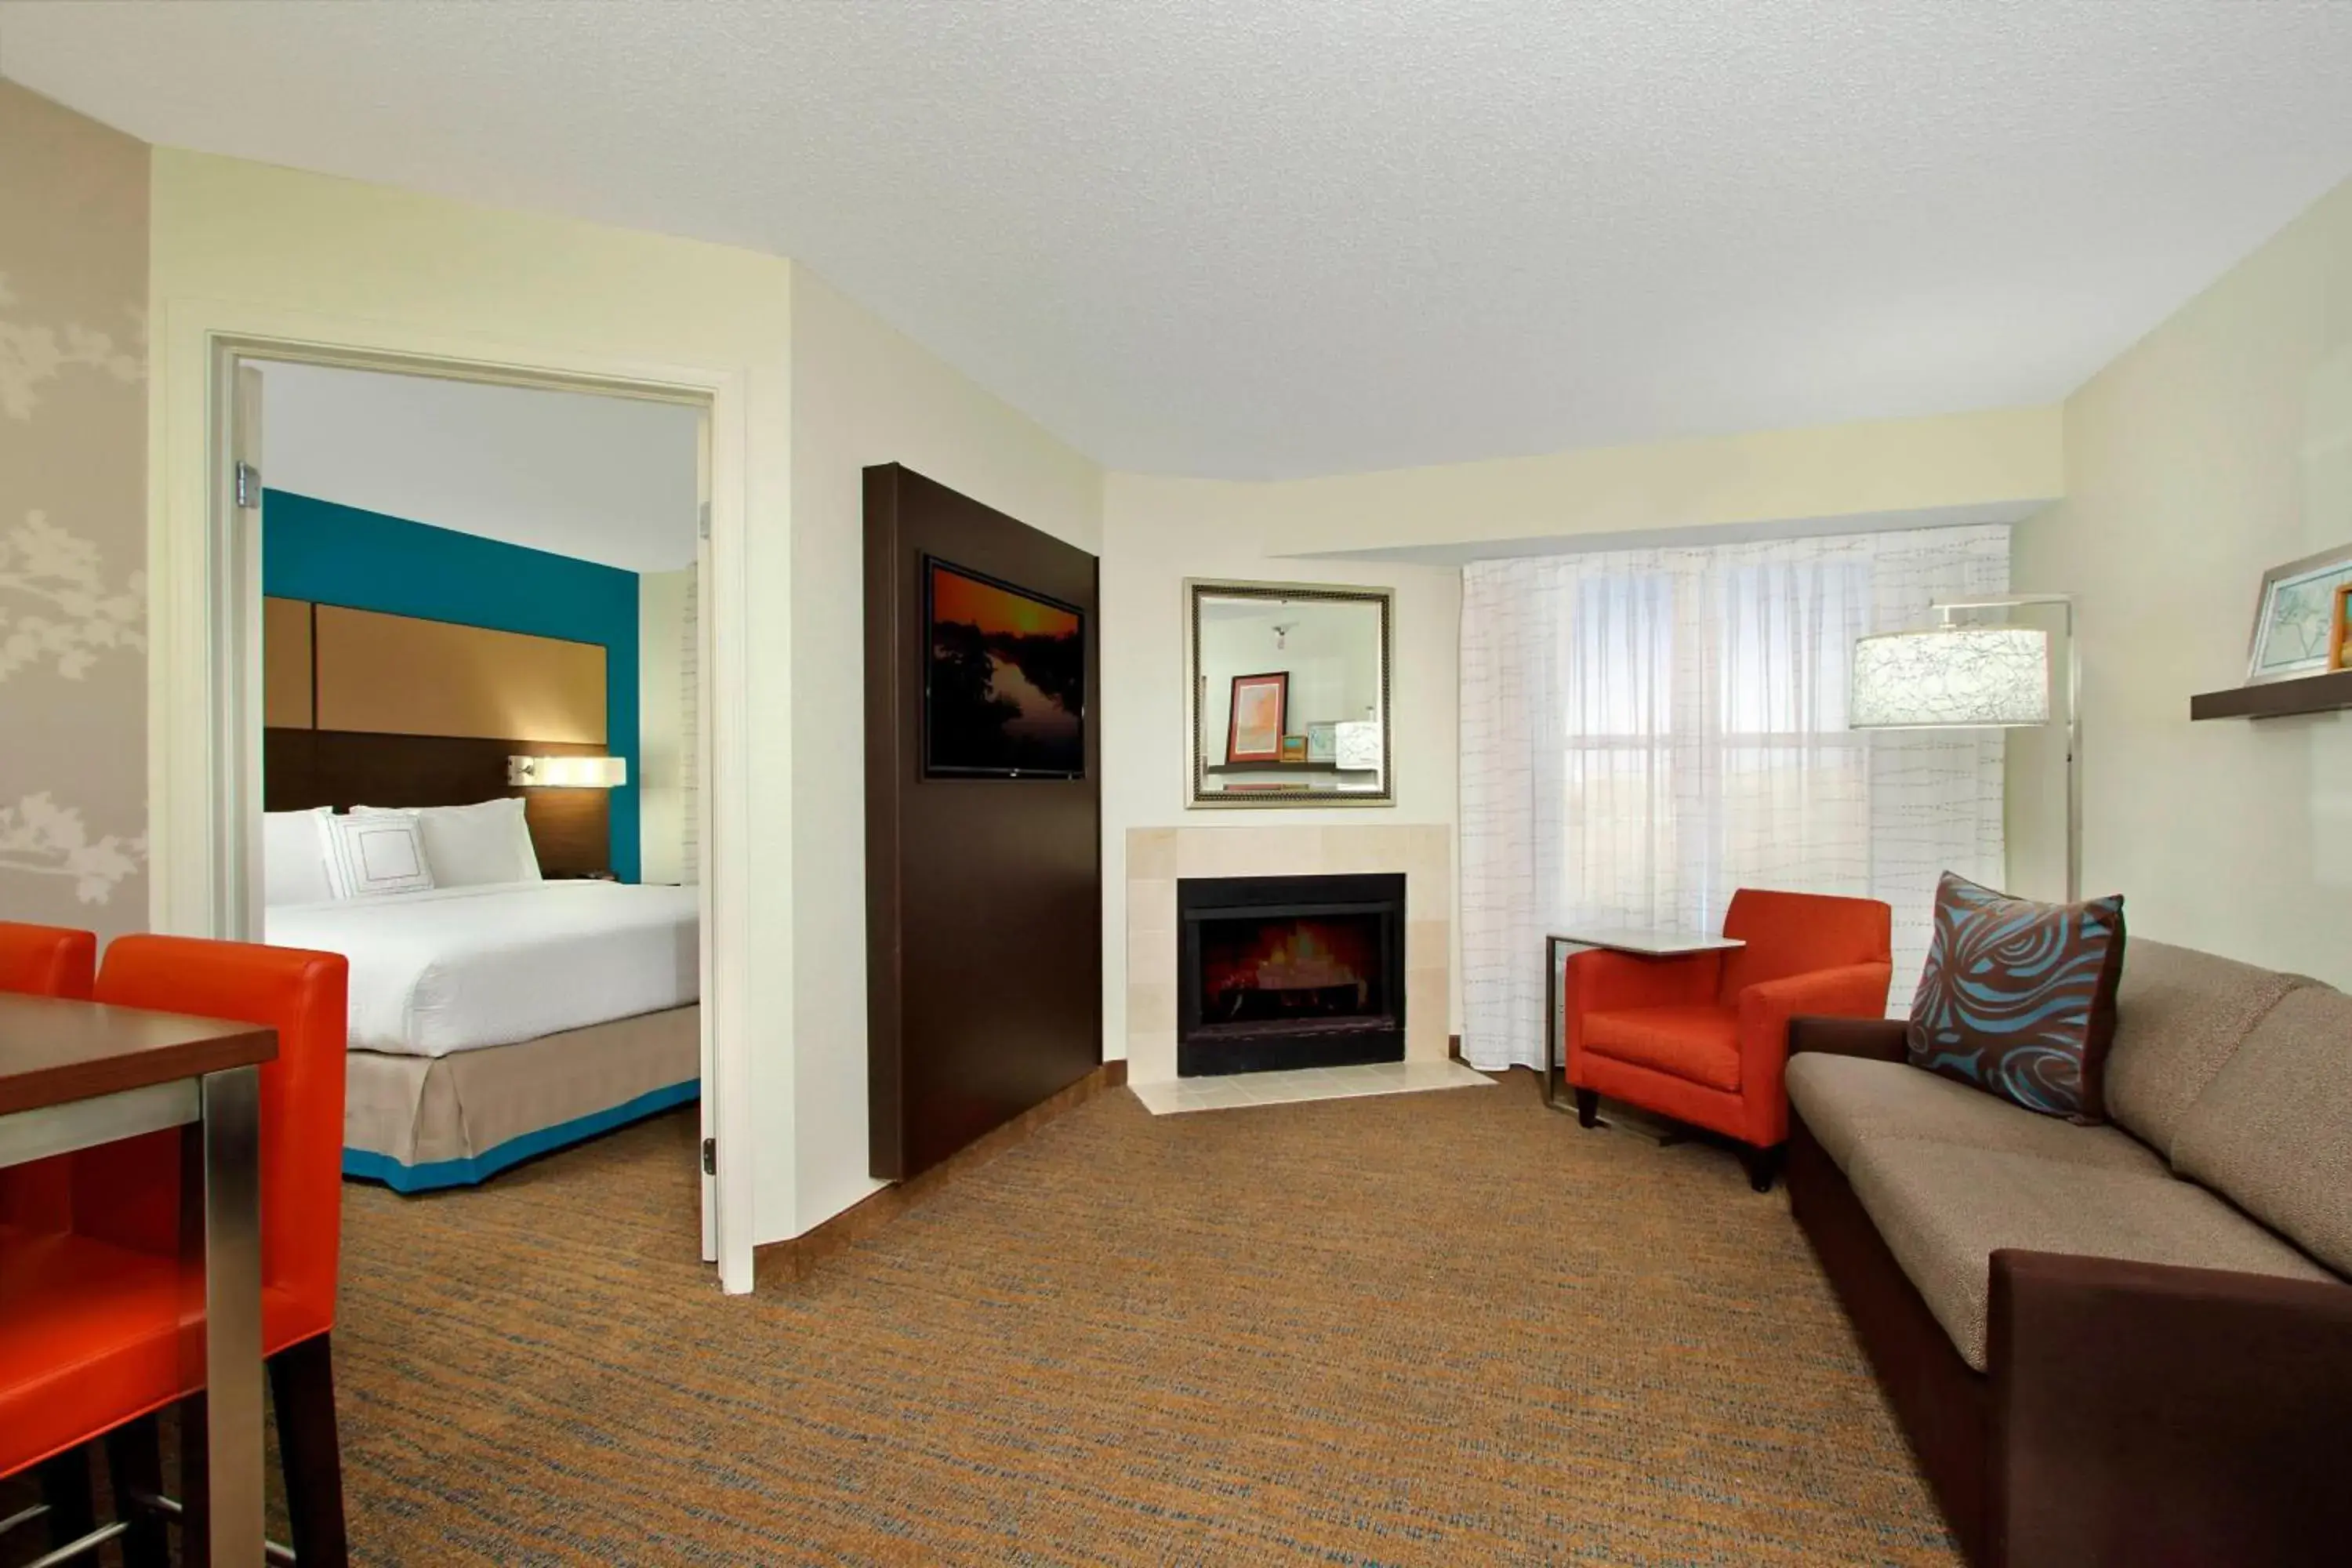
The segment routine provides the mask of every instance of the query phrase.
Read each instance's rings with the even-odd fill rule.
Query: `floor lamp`
[[[2068,663],[2066,701],[2066,900],[2081,900],[2081,795],[2079,764],[2081,665],[2076,645],[2073,595],[2042,593],[1944,602],[1930,606],[1940,618],[1936,628],[1864,637],[1854,646],[1850,698],[1850,729],[2021,728],[2051,722],[2051,656],[2047,631],[2026,626],[1959,625],[1952,618],[1958,613],[2052,606],[2062,608]]]

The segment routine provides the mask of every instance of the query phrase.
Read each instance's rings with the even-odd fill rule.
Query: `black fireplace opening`
[[[1404,1059],[1403,878],[1402,874],[1184,879],[1178,885],[1180,935],[1178,1073],[1189,1077]]]

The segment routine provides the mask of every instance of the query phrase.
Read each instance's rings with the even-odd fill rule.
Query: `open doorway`
[[[352,965],[344,1174],[404,1193],[463,1192],[534,1159],[661,1117],[699,1192],[701,1257],[718,1258],[712,1032],[703,1003],[718,958],[709,932],[703,781],[709,776],[709,409],[696,397],[455,376],[439,368],[332,363],[257,351],[236,356],[226,454],[239,560],[215,629],[238,690],[232,750],[245,760],[242,924],[264,941],[344,952]]]

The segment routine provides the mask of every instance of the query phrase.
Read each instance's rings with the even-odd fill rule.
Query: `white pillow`
[[[408,809],[354,806],[354,816],[394,815],[414,817],[421,826],[425,859],[436,886],[444,888],[541,880],[541,873],[525,819],[523,801],[518,797],[500,797],[469,805]]]
[[[265,901],[268,906],[325,902],[337,898],[329,872],[324,824],[332,817],[331,808],[322,806],[310,811],[265,812],[263,840]]]
[[[330,847],[329,867],[338,898],[430,889],[436,885],[425,855],[421,826],[414,816],[397,811],[328,817],[326,826]]]

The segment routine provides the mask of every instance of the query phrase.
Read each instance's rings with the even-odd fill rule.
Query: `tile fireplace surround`
[[[1400,873],[1405,874],[1405,1060],[1444,1060],[1447,1058],[1451,934],[1451,830],[1446,825],[1349,825],[1339,826],[1130,828],[1127,839],[1129,1082],[1173,1082],[1177,1075],[1178,952],[1177,882],[1182,878]]]

